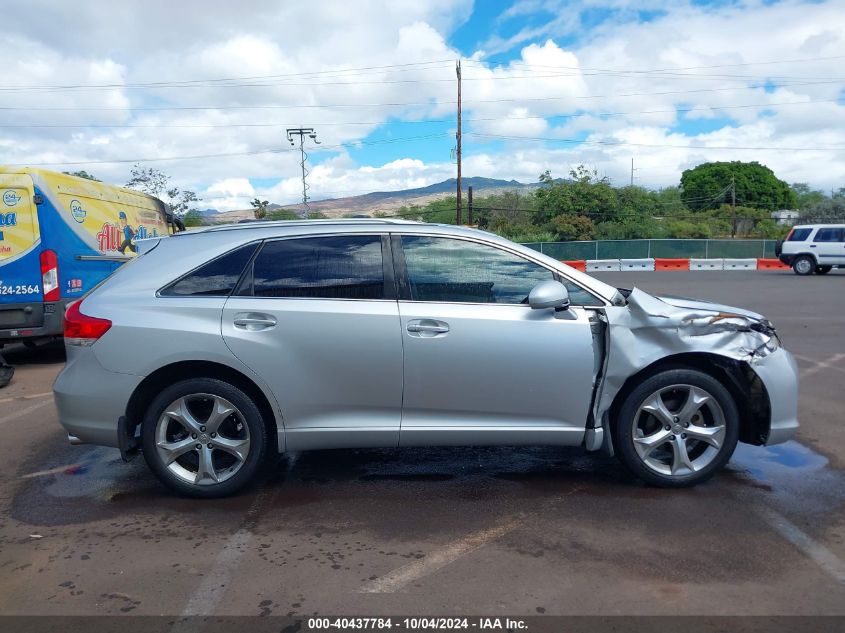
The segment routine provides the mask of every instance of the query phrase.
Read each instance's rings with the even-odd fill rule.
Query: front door
[[[528,293],[537,282],[556,278],[552,271],[517,254],[489,244],[448,237],[406,235],[394,241],[395,252],[400,240],[405,272],[399,307],[404,345],[404,396],[400,444],[520,444],[541,443],[580,444],[584,433],[592,391],[594,356],[588,311],[574,306],[567,311],[533,310],[527,304]]]
[[[288,450],[345,446],[396,446],[398,441],[402,393],[402,344],[389,255],[389,244],[378,235],[344,235],[280,239],[264,243],[236,293],[225,304],[222,319],[223,338],[233,353],[269,384],[282,410]]]

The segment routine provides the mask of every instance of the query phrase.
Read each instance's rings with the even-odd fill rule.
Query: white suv
[[[845,225],[841,224],[819,224],[794,226],[784,240],[777,243],[775,251],[780,261],[792,267],[797,275],[826,274],[835,266],[845,266]]]

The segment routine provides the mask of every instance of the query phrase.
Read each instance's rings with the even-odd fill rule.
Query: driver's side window
[[[554,279],[552,272],[545,268],[511,253],[490,246],[463,240],[437,237],[403,236],[402,242],[410,288],[411,299],[416,301],[514,304],[527,303],[528,294],[537,282]]]

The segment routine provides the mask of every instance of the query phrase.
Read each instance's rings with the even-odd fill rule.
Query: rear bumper
[[[793,255],[788,255],[781,253],[778,257],[779,260],[783,263],[788,266],[791,266],[795,256]]]
[[[791,354],[782,347],[751,366],[763,383],[768,394],[770,407],[770,416],[769,431],[765,444],[770,445],[785,442],[794,436],[799,426],[797,411],[799,377],[797,365]]]
[[[126,407],[130,397],[144,377],[108,371],[102,367],[89,347],[68,347],[67,363],[56,379],[53,388],[59,421],[69,434],[77,438],[80,442],[122,448],[119,419],[125,415]]]
[[[7,304],[0,304],[0,338],[0,343],[8,343],[30,339],[60,337],[63,332],[63,317],[66,305],[74,300],[62,300],[58,302],[34,302]],[[3,313],[8,316],[2,318]]]

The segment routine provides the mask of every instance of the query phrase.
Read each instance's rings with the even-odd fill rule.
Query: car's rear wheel
[[[830,272],[832,270],[832,266],[828,265],[819,265],[821,266],[817,266],[815,272],[818,274],[826,274]]]
[[[180,494],[205,498],[226,496],[239,490],[254,477],[262,462],[266,448],[266,431],[258,408],[246,394],[235,386],[216,379],[202,378],[181,381],[162,391],[149,406],[142,425],[142,446],[145,459],[154,474],[166,485]]]
[[[663,371],[650,377],[633,389],[622,404],[614,429],[614,444],[620,460],[636,475],[650,484],[665,487],[691,486],[708,479],[726,464],[735,449],[739,433],[739,417],[736,405],[727,389],[712,376],[693,369],[674,369]]]
[[[793,262],[792,267],[795,273],[803,276],[812,274],[816,268],[815,260],[810,256],[802,255],[795,258]]]

